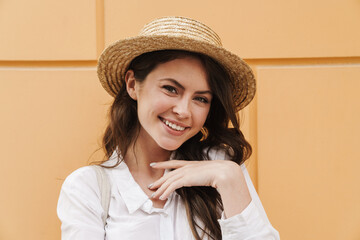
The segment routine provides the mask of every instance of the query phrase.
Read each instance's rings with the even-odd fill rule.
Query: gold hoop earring
[[[202,139],[201,137],[200,141],[205,141],[203,140],[207,139],[208,135],[208,131],[206,127],[202,127],[200,131],[202,134]]]

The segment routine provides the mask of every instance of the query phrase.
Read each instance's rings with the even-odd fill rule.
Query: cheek
[[[157,101],[154,101],[156,108],[160,110],[166,111],[172,108],[174,104],[173,103],[174,99],[173,99],[166,97],[162,96],[164,97],[160,97],[155,100]]]
[[[171,109],[171,101],[168,100],[170,99],[160,97],[154,98],[153,102],[152,100],[151,102],[151,108],[153,112],[153,113],[158,115],[167,111],[170,109]]]
[[[209,113],[209,108],[207,109],[202,109],[195,111],[195,115],[197,120],[197,125],[201,125],[201,127],[203,126],[206,120]]]
[[[151,97],[150,97],[138,104],[138,109],[139,113],[137,114],[144,114],[144,112],[147,116],[146,117],[155,117],[160,114],[167,111],[171,108],[171,103],[168,99],[160,97],[155,97],[157,98]]]

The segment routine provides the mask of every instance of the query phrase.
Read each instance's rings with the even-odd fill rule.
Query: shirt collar
[[[117,188],[130,214],[134,213],[137,210],[147,201],[150,199],[148,197],[141,188],[136,182],[132,176],[125,162],[121,161],[119,165],[111,170],[112,177]]]
[[[121,160],[119,165],[111,169],[111,176],[129,212],[131,214],[141,208],[144,211],[150,214],[155,211],[160,212],[164,211],[160,209],[155,210],[152,206],[152,202],[134,179],[129,169],[125,162]],[[115,164],[118,158],[118,154],[115,150],[114,152],[107,162],[102,165],[112,166]],[[172,201],[173,195],[177,195],[175,191],[168,199],[164,207],[164,210],[166,209],[168,204]],[[164,174],[168,172],[166,169]]]

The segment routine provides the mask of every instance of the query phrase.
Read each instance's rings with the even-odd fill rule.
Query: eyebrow
[[[170,78],[165,78],[160,80],[162,81],[166,80],[171,82],[183,90],[185,90],[185,87],[180,84],[179,82],[174,79]],[[209,90],[206,90],[202,91],[197,91],[194,93],[199,94],[208,94],[212,95],[212,92]]]

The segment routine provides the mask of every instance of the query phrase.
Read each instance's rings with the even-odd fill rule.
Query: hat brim
[[[115,97],[123,84],[126,72],[132,60],[136,57],[144,53],[161,50],[182,50],[204,54],[216,60],[228,73],[231,79],[232,84],[234,104],[236,111],[241,110],[251,102],[255,94],[256,86],[254,74],[248,64],[239,57],[222,47],[219,47],[201,40],[196,40],[182,37],[166,36],[158,35],[160,36],[139,36],[118,41],[112,44],[105,49],[99,58],[97,71],[99,79],[103,87],[111,96]]]

